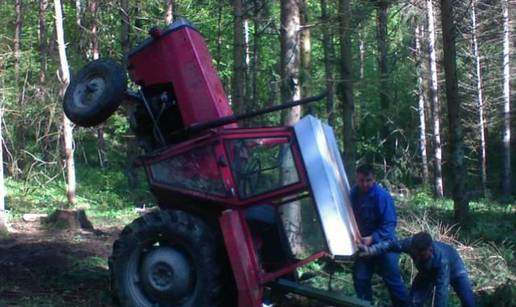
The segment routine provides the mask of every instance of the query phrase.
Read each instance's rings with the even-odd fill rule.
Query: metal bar
[[[297,268],[305,265],[309,263],[326,255],[328,254],[324,251],[320,251],[315,254],[311,255],[311,256],[300,261],[294,263],[274,272],[264,274],[260,274],[260,283],[264,284],[265,283],[270,282],[276,279],[281,276],[293,271]]]
[[[368,302],[357,298],[345,296],[339,294],[297,283],[293,281],[285,279],[278,279],[277,281],[271,284],[272,287],[281,291],[298,294],[299,295],[318,300],[318,301],[337,306],[349,306],[372,307],[372,305]]]
[[[219,119],[208,122],[193,125],[185,130],[187,132],[195,132],[203,130],[222,126],[227,124],[254,117],[260,115],[293,107],[298,105],[302,105],[320,100],[324,98],[327,94],[327,91],[322,93],[322,94],[290,102],[280,105],[273,106],[260,110],[238,115],[234,115],[223,117]]]

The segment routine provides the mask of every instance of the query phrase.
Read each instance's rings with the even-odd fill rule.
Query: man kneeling
[[[382,254],[386,252],[404,252],[409,254],[418,270],[418,274],[413,281],[410,293],[410,303],[414,306],[421,306],[427,301],[432,299],[432,291],[435,286],[435,291],[434,306],[439,307],[446,307],[448,300],[448,290],[450,283],[460,299],[462,306],[475,306],[473,291],[464,264],[457,251],[451,246],[439,241],[433,241],[430,235],[425,232],[421,232],[411,237],[406,239],[395,241],[384,241],[370,246],[360,245],[360,256],[373,256]]]

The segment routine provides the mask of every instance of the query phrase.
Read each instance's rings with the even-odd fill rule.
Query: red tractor
[[[351,257],[357,250],[356,242],[360,238],[348,197],[349,186],[332,128],[310,115],[291,127],[239,128],[236,123],[242,119],[321,99],[324,95],[313,97],[242,115],[233,114],[205,43],[199,32],[183,19],[163,29],[153,28],[148,39],[129,54],[127,68],[132,81],[139,87],[138,93],[128,91],[125,70],[114,61],[102,59],[87,64],[71,82],[64,99],[64,111],[73,122],[81,126],[94,126],[106,120],[123,101],[131,101],[130,125],[145,153],[137,161],[145,169],[149,184],[160,208],[137,219],[125,227],[113,247],[113,253],[109,260],[113,291],[122,306],[189,306],[193,307],[224,306],[261,307],[265,289],[297,293],[336,305],[365,305],[362,301],[322,292],[296,282],[296,269],[324,256],[334,259]]]

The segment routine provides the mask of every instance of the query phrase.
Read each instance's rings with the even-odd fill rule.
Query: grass
[[[502,203],[489,199],[474,200],[470,204],[470,225],[465,228],[458,228],[453,221],[453,203],[450,199],[435,200],[426,192],[420,191],[397,200],[399,221],[398,232],[399,237],[404,237],[421,230],[428,230],[437,238],[455,245],[466,262],[479,302],[483,305],[507,306],[516,304],[515,272],[516,268],[516,205],[514,201]],[[130,188],[124,172],[115,166],[101,170],[97,167],[79,164],[77,168],[78,194],[78,207],[86,209],[88,217],[95,226],[104,225],[123,227],[136,217],[134,206],[152,206],[154,201],[149,192],[142,171],[139,175],[140,182],[137,188]],[[51,213],[55,208],[65,207],[66,203],[64,184],[62,177],[50,178],[42,175],[31,177],[30,181],[17,181],[7,178],[7,209],[12,218],[17,219],[24,213]],[[54,277],[49,283],[65,290],[70,285],[94,282],[98,283],[107,278],[106,260],[97,256],[75,261],[72,270]],[[332,288],[346,295],[355,296],[351,276],[351,262],[332,273]],[[316,287],[327,289],[330,275],[322,262],[316,262],[308,265],[304,270],[317,272],[317,276],[309,281]],[[40,306],[63,305],[67,295],[66,291],[61,295],[49,292],[48,301],[40,297],[38,302],[29,298],[19,304],[23,306]],[[412,263],[408,256],[403,255],[400,263],[405,281],[409,282],[415,273]],[[388,296],[380,279],[375,276],[374,283],[375,292],[380,299],[388,301]],[[109,301],[109,294],[107,290],[100,290],[95,302]],[[453,295],[452,303],[458,306],[458,299]]]
[[[470,226],[462,229],[453,223],[453,203],[450,199],[435,200],[428,194],[424,192],[419,192],[408,197],[397,199],[398,223],[398,237],[402,238],[423,230],[430,232],[435,238],[455,246],[465,262],[480,306],[516,306],[516,236],[516,203],[500,203],[487,199],[478,200],[470,203]],[[355,296],[351,273],[352,261],[336,270],[332,276],[332,289],[349,296]],[[310,264],[302,270],[316,272],[317,276],[310,281],[314,287],[328,289],[330,274],[335,268],[327,269],[322,261]],[[403,277],[408,285],[416,272],[409,255],[401,255],[400,262]],[[376,274],[373,280],[375,294],[378,301],[389,301],[388,294],[380,278]],[[449,305],[460,306],[458,298],[453,293]]]

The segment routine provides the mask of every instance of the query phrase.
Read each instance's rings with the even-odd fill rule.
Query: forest
[[[0,306],[115,306],[110,288],[108,262],[113,244],[126,224],[159,204],[149,189],[144,170],[134,163],[144,152],[129,124],[129,107],[123,105],[103,123],[89,128],[73,124],[63,112],[63,100],[68,84],[87,63],[108,57],[127,68],[128,55],[146,39],[154,26],[164,28],[175,20],[186,19],[203,35],[233,113],[242,114],[325,93],[324,100],[242,120],[239,127],[291,126],[309,114],[332,126],[351,184],[358,164],[372,164],[377,182],[394,196],[398,218],[397,235],[402,238],[425,229],[435,238],[455,246],[466,263],[478,306],[516,306],[516,162],[515,112],[516,88],[516,0],[234,0],[230,1],[186,0],[0,0],[0,239]],[[354,297],[350,263],[333,270],[317,260],[298,270],[316,275],[307,282],[314,287]],[[409,257],[401,256],[400,265],[406,284],[413,278],[415,269]],[[379,306],[388,305],[388,295],[380,278],[373,280]],[[327,306],[294,297],[291,306]],[[64,215],[88,216],[85,220],[61,219]],[[459,299],[453,294],[449,303],[459,305]],[[128,88],[135,91],[138,85],[128,82]]]

